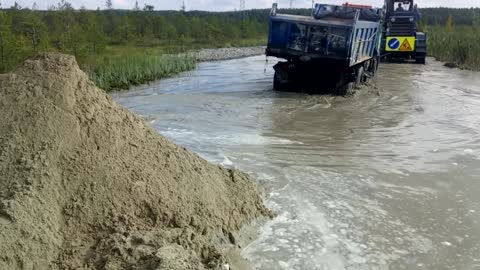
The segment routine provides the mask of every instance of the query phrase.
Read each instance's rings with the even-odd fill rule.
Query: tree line
[[[210,12],[194,11],[188,12],[184,10],[174,11],[155,11],[153,5],[146,5],[142,8],[136,3],[132,10],[114,10],[111,1],[106,1],[105,9],[89,10],[82,8],[76,10],[70,2],[63,0],[56,5],[50,6],[48,10],[38,10],[35,3],[31,8],[25,8],[16,3],[7,9],[0,9],[0,71],[5,71],[24,57],[42,51],[52,50],[72,54],[80,58],[88,55],[102,53],[106,46],[176,46],[182,44],[220,44],[245,38],[264,37],[267,30],[266,19],[269,13],[265,10],[257,10],[241,12]]]
[[[426,25],[435,26],[441,26],[446,25],[449,19],[458,25],[479,26],[480,24],[480,8],[425,8],[421,10],[422,16],[422,23]]]
[[[17,3],[7,8],[0,6],[0,72],[8,71],[16,64],[25,58],[40,51],[58,51],[75,55],[78,58],[101,54],[107,46],[128,46],[139,47],[168,46],[173,47],[185,44],[195,44],[203,46],[221,46],[227,43],[234,46],[236,41],[244,39],[265,39],[268,26],[269,9],[223,12],[187,11],[184,5],[177,11],[156,11],[153,5],[146,4],[141,8],[137,1],[131,10],[115,10],[111,0],[107,0],[103,8],[95,10],[87,10],[84,6],[77,9],[69,2],[65,0],[61,0],[58,4],[52,5],[46,10],[38,10],[38,6],[35,2],[31,7],[22,7]],[[422,8],[422,22],[427,25],[445,25],[450,18],[457,25],[478,25],[480,16],[480,9]],[[306,15],[310,14],[310,9],[292,9],[279,12]]]

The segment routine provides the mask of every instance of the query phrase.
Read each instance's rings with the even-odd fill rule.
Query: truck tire
[[[273,89],[277,91],[282,91],[286,88],[284,87],[286,86],[282,85],[283,77],[281,73],[277,71],[276,70],[274,74],[273,85]]]
[[[372,77],[376,75],[377,74],[380,60],[379,57],[377,57],[372,59],[373,63],[372,61],[371,71],[370,71],[372,75]]]
[[[425,65],[426,63],[426,58],[424,57],[418,57],[420,58],[416,58],[416,63],[419,64]]]
[[[336,85],[335,88],[334,94],[340,96],[345,96],[352,95],[354,92],[354,83],[347,80],[347,75],[346,73],[342,73],[340,76],[339,80]]]
[[[355,89],[359,89],[361,86],[365,81],[365,76],[364,69],[363,65],[359,65],[356,70],[356,76],[354,85]]]
[[[355,91],[354,90],[354,83],[343,83],[337,87],[336,90],[335,94],[339,96],[346,96],[353,95]]]

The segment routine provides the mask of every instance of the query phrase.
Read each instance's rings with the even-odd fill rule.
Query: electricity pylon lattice
[[[240,11],[244,11],[245,9],[245,0],[240,0]]]

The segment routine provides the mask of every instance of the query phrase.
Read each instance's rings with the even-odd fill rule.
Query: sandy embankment
[[[249,47],[229,48],[207,49],[203,49],[193,53],[196,58],[198,62],[215,61],[233,59],[259,55],[264,55],[266,47],[264,46],[259,46],[255,47]]]
[[[46,54],[35,59],[27,61],[13,73],[0,75],[0,213],[0,269],[194,269],[217,268],[226,261],[224,251],[238,240],[237,232],[242,226],[259,217],[272,215],[265,207],[252,181],[243,173],[213,165],[169,141],[145,124],[134,114],[118,105],[93,84],[79,68],[73,57],[57,54]]]

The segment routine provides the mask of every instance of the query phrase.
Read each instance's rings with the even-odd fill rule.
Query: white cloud
[[[124,8],[122,9],[130,8],[134,5],[130,6],[130,1],[126,0],[113,0],[113,5],[118,8]]]

